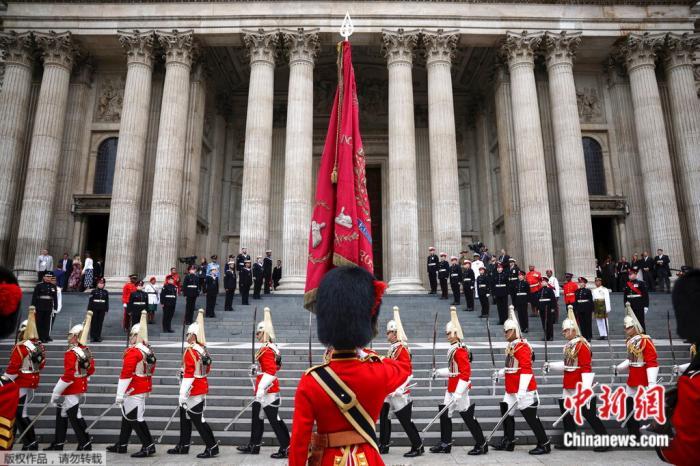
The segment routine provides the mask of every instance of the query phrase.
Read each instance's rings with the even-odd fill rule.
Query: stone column
[[[270,192],[270,175],[272,152],[273,112],[275,56],[279,37],[277,32],[266,32],[262,29],[255,33],[248,33],[243,37],[249,53],[251,70],[250,74],[245,137],[243,180],[241,204],[240,245],[247,248],[251,257],[262,256],[267,248],[269,240]],[[308,230],[303,235],[308,239]]]
[[[69,32],[59,33],[35,33],[37,43],[41,50],[44,63],[44,69],[38,101],[26,176],[15,258],[15,268],[34,271],[36,258],[41,249],[48,247],[49,234],[51,226],[54,195],[57,181],[58,167],[61,151],[70,78],[75,56],[74,42]],[[23,285],[37,281],[35,272],[23,272],[19,274]]]
[[[412,71],[414,50],[419,36],[416,32],[405,32],[401,28],[396,32],[383,32],[383,49],[387,59],[389,92],[388,97],[389,150],[388,159],[388,173],[390,229],[389,235],[390,259],[390,272],[389,291],[395,293],[410,293],[424,290],[420,281],[417,200],[416,149]]]
[[[515,149],[515,138],[513,129],[510,78],[506,67],[498,63],[495,75],[495,107],[500,169],[501,191],[501,197],[503,204],[503,210],[506,248],[508,253],[520,262],[522,258],[522,248],[521,223],[519,205],[518,181],[517,176],[518,170]]]
[[[180,205],[182,189],[190,82],[190,73],[193,50],[193,31],[172,32],[157,32],[157,38],[165,53],[165,78],[160,119],[153,186],[147,260],[147,273],[162,279],[168,273],[170,268],[177,265],[181,212]]]
[[[659,44],[660,38],[647,34],[630,34],[620,45],[620,51],[625,61],[629,75],[643,184],[645,204],[651,244],[650,249],[662,248],[677,264],[684,260],[684,250],[682,242],[678,209],[674,189],[674,183],[661,102],[655,72],[656,49]]]
[[[117,288],[121,287],[129,275],[136,272],[136,255],[145,252],[136,245],[140,223],[140,210],[152,83],[154,38],[154,31],[142,32],[120,32],[119,40],[127,55],[127,72],[121,117],[111,203],[105,262],[105,276],[109,286]]]
[[[433,236],[435,247],[449,255],[457,255],[461,249],[461,224],[454,107],[451,73],[451,63],[457,43],[458,35],[439,30],[435,32],[423,32],[428,76],[429,138],[431,178]]]
[[[674,137],[676,144],[677,159],[689,234],[689,246],[693,264],[700,264],[700,196],[697,191],[700,186],[700,102],[697,97],[694,78],[694,61],[700,40],[700,36],[684,34],[667,34],[665,42],[664,61],[669,98],[671,106]],[[680,265],[681,258],[674,262]]]
[[[573,273],[575,277],[582,276],[595,278],[595,256],[585,163],[573,70],[573,56],[580,43],[580,33],[573,34],[562,32],[558,34],[546,33],[545,38],[546,62],[547,66],[553,131],[563,231],[566,271]]]
[[[283,36],[289,59],[290,72],[288,92],[286,128],[284,175],[282,250],[283,276],[280,286],[281,290],[299,292],[304,291],[308,249],[308,240],[311,214],[312,182],[313,136],[313,74],[315,61],[319,48],[318,34],[305,32],[302,27],[296,32],[285,32]]]
[[[0,34],[0,42],[5,68],[2,89],[0,93],[0,157],[3,167],[0,171],[0,264],[7,264],[9,257],[9,244],[17,195],[21,157],[26,143],[27,133],[26,122],[29,110],[32,81],[33,55],[33,46],[30,32],[21,33],[11,32]]]
[[[508,33],[502,50],[507,57],[511,79],[511,95],[518,173],[518,182],[522,230],[523,256],[521,266],[534,265],[541,271],[554,266],[548,201],[547,194],[544,152],[534,69],[534,54],[542,39],[542,33],[527,34],[524,30],[522,34]]]

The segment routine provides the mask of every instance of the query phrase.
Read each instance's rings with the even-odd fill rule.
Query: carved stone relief
[[[602,108],[597,89],[592,87],[578,88],[576,92],[577,98],[578,110],[581,122],[597,122],[602,120]]]
[[[102,79],[97,95],[95,113],[95,120],[101,122],[117,122],[120,120],[123,102],[125,79],[123,76],[109,76]]]

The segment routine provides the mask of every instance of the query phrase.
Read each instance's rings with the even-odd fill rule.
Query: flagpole
[[[346,11],[346,14],[340,28],[340,34],[344,39],[344,41],[348,41],[348,38],[353,34],[354,30],[354,26],[351,18],[348,11]]]

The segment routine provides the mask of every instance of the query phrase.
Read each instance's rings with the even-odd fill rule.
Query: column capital
[[[534,66],[535,55],[543,39],[543,32],[528,33],[526,30],[518,33],[508,31],[501,48],[501,52],[507,60],[508,64],[511,69],[519,65],[525,65]]]
[[[93,81],[95,69],[95,61],[93,57],[88,55],[77,62],[73,68],[72,73],[72,82],[79,84],[90,86]]]
[[[699,48],[700,42],[700,34],[693,34],[685,33],[683,34],[669,33],[664,36],[663,52],[662,56],[666,70],[679,66],[693,66],[695,55]]]
[[[455,53],[458,39],[458,35],[453,31],[445,31],[441,28],[436,31],[421,31],[423,43],[425,47],[425,55],[428,66],[439,62],[450,64]]]
[[[120,44],[125,50],[127,57],[127,64],[142,64],[152,68],[153,64],[155,41],[155,34],[154,30],[142,32],[134,29],[134,31],[118,31]]]
[[[395,31],[384,30],[382,33],[382,51],[387,60],[389,66],[396,63],[401,63],[412,64],[413,55],[419,36],[417,31],[406,31],[402,28]]]
[[[313,31],[305,31],[304,28],[299,28],[295,31],[282,31],[282,37],[285,47],[284,49],[289,61],[290,65],[301,62],[309,64],[313,66],[316,58],[320,49],[320,45],[317,32]]]
[[[164,50],[166,65],[170,63],[179,63],[189,67],[192,63],[196,50],[196,46],[194,40],[194,35],[192,30],[181,31],[177,30],[170,31],[172,32],[160,31],[155,32],[159,43]]]
[[[45,65],[54,65],[63,67],[69,70],[72,68],[75,60],[79,54],[74,41],[70,32],[56,33],[54,30],[47,33],[35,33],[35,38],[38,46],[42,53],[42,58]]]
[[[272,31],[266,32],[261,28],[254,32],[247,32],[244,36],[244,42],[247,48],[249,57],[251,64],[258,62],[264,62],[273,65],[275,64],[275,56],[277,52],[277,48],[279,41],[279,36],[278,31]]]
[[[616,52],[619,56],[621,60],[625,63],[628,73],[639,67],[645,66],[654,68],[658,50],[663,43],[664,36],[657,34],[651,34],[647,32],[642,34],[636,33],[631,33],[618,42]]]
[[[616,85],[627,83],[626,78],[627,80],[626,70],[624,64],[614,55],[610,55],[604,63],[603,66],[604,72],[607,78],[608,87],[612,87]]]
[[[6,33],[0,33],[0,49],[2,49],[2,56],[5,64],[15,64],[28,67],[32,66],[34,59],[34,46],[31,33],[29,32],[18,33],[15,31],[10,31]]]
[[[546,63],[548,68],[560,64],[564,64],[573,65],[573,59],[578,48],[581,42],[581,32],[568,33],[564,30],[559,33],[546,32],[544,36],[544,47]]]

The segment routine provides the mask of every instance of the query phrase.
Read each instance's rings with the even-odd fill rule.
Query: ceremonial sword
[[[15,443],[18,443],[32,427],[49,407],[52,404],[50,399],[42,408],[36,416],[19,436],[15,438]],[[59,408],[62,406],[58,403],[57,408]]]
[[[224,431],[228,431],[229,428],[240,419],[240,418],[252,405],[256,400],[256,397],[252,397],[249,401],[237,414],[232,420],[225,428]]]
[[[176,414],[177,414],[181,407],[178,405],[173,412],[165,426],[160,436],[157,441],[158,444],[160,444],[169,427],[173,420]]]
[[[572,407],[564,412],[561,416],[554,421],[553,426],[554,427],[555,427],[564,419],[566,415],[571,414],[575,411],[575,407]],[[598,382],[596,382],[596,383],[592,385],[591,390],[594,390],[595,388],[598,384]],[[595,397],[595,393],[594,393],[591,398]]]
[[[106,409],[88,426],[86,430],[91,430],[94,425],[106,415],[109,411],[115,407],[118,403],[116,401]],[[125,392],[125,398],[130,395],[133,391],[135,389],[131,388],[126,394]]]
[[[677,367],[677,365],[674,348],[673,343],[671,327],[670,320],[670,311],[667,310],[667,326],[670,346],[672,355],[673,365]],[[671,376],[671,380],[672,384],[674,380],[676,376],[675,372],[673,372]]]
[[[490,354],[493,369],[496,370],[495,360],[494,353],[490,331],[489,319],[487,317],[486,321],[486,325]],[[492,396],[495,396],[496,392],[496,386],[495,388],[496,380],[492,377]]]
[[[491,432],[485,441],[485,444],[488,444],[490,440],[509,414],[514,409],[517,404],[516,400],[510,407],[502,417],[496,424]]]
[[[429,379],[429,391],[432,391],[432,384],[434,373],[436,369],[436,347],[437,325],[438,314],[436,310],[434,318],[433,336],[432,355],[432,368],[431,373]]]
[[[249,378],[252,384],[253,388],[255,388],[255,383],[252,378],[254,373],[252,373],[256,363],[255,354],[255,344],[257,325],[257,311],[258,307],[256,305],[254,309],[253,320],[253,327],[251,339],[251,365],[250,367]]]
[[[549,310],[545,310],[544,334],[544,352],[545,364],[548,364],[548,339],[547,330],[548,324]],[[543,375],[545,382],[546,384],[547,382],[547,375],[545,374]]]
[[[453,398],[449,403],[444,406],[432,420],[428,423],[424,429],[422,429],[421,433],[425,433],[440,417],[443,413],[449,409],[451,405],[453,405],[457,400]]]

